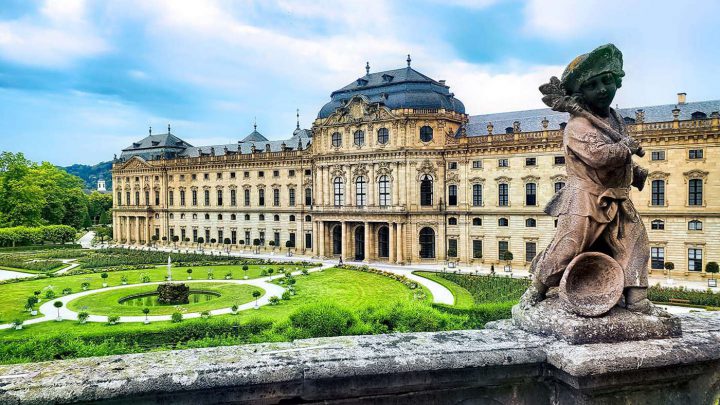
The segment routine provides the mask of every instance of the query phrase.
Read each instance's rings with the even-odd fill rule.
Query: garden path
[[[0,280],[4,280],[20,278],[35,277],[36,275],[37,274],[32,274],[26,273],[7,270],[0,270]]]
[[[73,262],[78,259],[65,259],[61,260],[63,264],[68,264],[68,266],[61,269],[55,272],[56,275],[64,274],[80,265],[79,263],[73,263]]]
[[[78,241],[78,242],[82,247],[83,248],[91,248],[92,246],[92,241],[95,235],[95,231],[89,231],[83,235]]]

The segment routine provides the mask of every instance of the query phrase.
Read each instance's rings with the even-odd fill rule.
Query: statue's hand
[[[631,154],[637,154],[637,152],[641,149],[640,142],[634,138],[632,137],[625,137],[619,142],[624,145],[630,150]]]
[[[648,176],[648,170],[642,167],[635,165],[633,168],[633,175],[632,186],[636,187],[639,191],[643,190],[646,180]]]

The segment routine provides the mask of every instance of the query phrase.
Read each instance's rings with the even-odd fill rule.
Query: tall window
[[[169,192],[168,190],[168,195],[169,205],[172,206],[174,205],[174,193],[171,189]]]
[[[526,201],[525,200],[526,206],[535,206],[537,202],[537,196],[536,191],[537,193],[537,187],[535,183],[528,183],[524,186],[526,186],[526,197],[525,195]]]
[[[144,193],[144,201],[145,205],[150,205],[150,198],[149,191],[146,190]]]
[[[448,239],[448,247],[447,256],[449,257],[456,258],[458,254],[458,248],[457,250],[458,240],[456,239]]]
[[[291,188],[288,190],[289,194],[289,206],[291,206],[291,207],[296,205],[295,189],[293,188]]]
[[[222,189],[218,189],[217,192],[217,204],[218,206],[222,206],[223,204],[223,191]]]
[[[258,190],[258,205],[260,206],[264,206],[265,204],[265,189],[262,188]]]
[[[508,184],[504,183],[500,183],[498,186],[498,202],[499,206],[508,206],[509,204],[509,188]]]
[[[378,144],[385,144],[388,142],[389,138],[389,132],[387,128],[379,128],[377,134],[377,140]]]
[[[342,137],[340,133],[338,132],[334,132],[332,135],[332,146],[335,147],[341,147],[342,145]]]
[[[141,192],[137,191],[135,193],[135,205],[139,206],[140,204],[140,193]]]
[[[364,133],[362,130],[358,130],[354,132],[354,144],[358,146],[362,146],[364,144],[365,138]]]
[[[505,260],[504,256],[506,251],[507,252],[509,248],[509,244],[508,241],[498,241],[498,259],[501,260]]]
[[[181,206],[185,206],[185,190],[180,190],[180,204]]]
[[[651,268],[660,270],[664,269],[664,247],[651,247]]]
[[[472,243],[473,254],[473,258],[482,258],[482,240],[473,240]]]
[[[656,206],[665,206],[665,180],[653,180],[651,184],[651,205]]]
[[[448,188],[448,205],[452,206],[456,206],[457,204],[457,185],[449,185]]]
[[[692,206],[701,206],[703,201],[702,194],[703,190],[702,189],[702,179],[689,179],[689,185],[688,204]]]
[[[378,181],[379,193],[378,192],[379,200],[379,206],[390,206],[390,193],[389,180],[387,175],[381,175]]]
[[[204,190],[204,204],[205,206],[209,206],[210,204],[210,191],[208,190]]]
[[[334,206],[340,206],[344,205],[344,183],[342,177],[337,177],[333,180],[334,194]]]
[[[700,272],[702,268],[702,249],[694,248],[688,248],[688,271]]]
[[[309,206],[312,205],[312,189],[310,188],[306,188],[305,191],[305,205]]]
[[[474,184],[472,188],[473,192],[473,206],[482,206],[482,185],[480,184]]]
[[[117,193],[117,200],[116,202],[118,206],[121,205],[122,205],[122,193],[123,192],[119,191]]]
[[[356,189],[355,188],[356,195],[356,206],[365,206],[366,204],[367,183],[365,177],[361,176],[356,179],[355,183]]]
[[[236,206],[237,204],[236,190],[235,189],[231,189],[230,192],[230,202],[231,206]]]
[[[526,242],[525,245],[525,260],[526,262],[530,262],[534,259],[537,254],[537,243],[535,242]]]
[[[246,206],[250,206],[250,190],[248,189],[244,189],[244,205]]]
[[[312,233],[305,233],[305,249],[312,249]]]
[[[554,192],[557,193],[565,186],[565,182],[559,181],[554,183]]]
[[[191,204],[192,206],[196,206],[198,205],[197,196],[197,190],[193,189],[192,191],[191,189]]]
[[[433,178],[429,175],[423,175],[421,179],[420,188],[420,206],[432,206],[433,202]]]
[[[421,258],[425,258],[426,259],[435,257],[435,234],[434,229],[427,227],[421,229],[419,234],[420,250],[419,254]]]
[[[430,142],[433,138],[433,129],[429,126],[424,126],[420,128],[420,140],[423,142]]]
[[[273,206],[279,206],[280,204],[280,190],[278,189],[273,189]]]
[[[160,205],[160,192],[156,190],[154,193],[155,205]]]

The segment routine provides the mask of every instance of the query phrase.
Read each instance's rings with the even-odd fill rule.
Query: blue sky
[[[0,0],[0,150],[21,151],[31,158],[63,165],[104,161],[147,134],[149,125],[159,134],[172,124],[172,132],[196,146],[235,142],[250,132],[255,118],[260,132],[272,139],[288,138],[295,126],[295,110],[299,107],[302,127],[309,128],[320,107],[329,99],[329,93],[363,75],[366,60],[374,72],[402,67],[409,52],[412,56],[414,68],[436,79],[445,79],[471,115],[542,107],[537,87],[552,75],[560,75],[565,65],[575,56],[612,41],[624,52],[626,78],[616,100],[621,107],[674,103],[677,92],[687,92],[689,101],[720,99],[719,65],[720,1],[619,1],[615,0],[501,1],[490,0],[338,1],[107,0],[103,1],[61,0]]]

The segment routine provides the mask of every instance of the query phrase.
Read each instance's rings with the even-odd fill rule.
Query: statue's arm
[[[569,135],[566,140],[566,144],[569,149],[584,162],[591,167],[597,169],[605,167],[621,167],[627,164],[631,159],[631,151],[625,144],[621,143],[608,142],[599,134],[594,129],[586,131],[569,130]]]
[[[648,170],[638,165],[633,162],[633,175],[632,186],[636,187],[639,191],[643,190],[646,180],[648,176]]]

